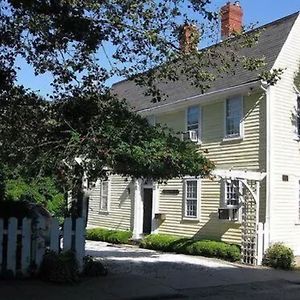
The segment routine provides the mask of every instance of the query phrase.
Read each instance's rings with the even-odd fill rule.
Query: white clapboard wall
[[[32,220],[25,218],[18,222],[17,218],[10,218],[6,221],[0,218],[0,271],[11,271],[15,276],[18,271],[25,275],[29,273],[30,266],[34,266],[39,267],[42,261],[44,253],[48,249],[56,252],[72,250],[75,254],[81,270],[83,263],[83,258],[85,254],[85,225],[83,217],[75,219],[75,229],[72,225],[72,218],[66,218],[63,223],[63,227],[60,229],[58,220],[54,218],[46,223],[44,219],[40,219],[34,224]]]

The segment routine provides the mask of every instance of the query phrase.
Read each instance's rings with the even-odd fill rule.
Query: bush
[[[287,270],[292,268],[294,263],[294,255],[292,249],[286,246],[282,243],[275,243],[268,248],[264,256],[263,261],[263,265],[268,266],[275,268],[283,269]]]
[[[132,233],[129,231],[110,230],[101,228],[93,228],[91,229],[87,229],[86,235],[86,239],[91,240],[98,241],[102,241],[117,244],[124,244],[128,243],[130,238],[132,237]]]
[[[144,238],[141,242],[140,247],[149,249],[165,251],[173,252],[173,244],[179,240],[180,240],[180,238],[175,236],[159,234],[152,234],[154,235],[149,235]]]
[[[39,276],[44,280],[53,282],[58,283],[75,283],[79,281],[79,275],[78,264],[74,253],[71,251],[62,252],[58,254],[53,251],[47,251],[44,255],[39,271]]]
[[[231,245],[223,242],[207,240],[197,240],[190,238],[182,238],[174,236],[168,235],[155,234],[146,236],[140,244],[140,247],[149,249],[165,251],[194,255],[199,255],[209,257],[214,257],[219,258],[230,261],[237,261],[241,259],[240,248],[236,245]]]
[[[102,276],[106,276],[108,273],[108,271],[101,261],[90,256],[86,256],[85,258],[84,256],[84,265],[82,275],[91,277]]]

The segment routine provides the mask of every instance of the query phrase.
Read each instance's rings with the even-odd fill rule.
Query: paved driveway
[[[300,272],[278,271],[265,268],[257,268],[228,263],[220,260],[176,254],[165,253],[125,246],[113,246],[106,243],[87,241],[87,253],[96,257],[101,257],[107,265],[112,276],[123,276],[125,285],[122,287],[124,292],[123,297],[125,299],[208,299],[253,299],[255,296],[258,299],[300,299]],[[129,282],[131,277],[135,278],[133,282]],[[126,280],[133,286],[126,285]]]
[[[228,263],[219,260],[173,254],[162,253],[125,246],[118,247],[99,242],[92,242],[88,241],[86,247],[88,254],[101,258],[109,266],[109,274],[105,277],[90,278],[84,279],[79,285],[60,285],[43,282],[39,280],[5,281],[0,281],[0,300],[114,300],[161,299],[189,299],[222,300],[228,299],[233,300],[237,299],[246,300],[300,300],[300,272],[286,272],[267,269],[247,267]]]

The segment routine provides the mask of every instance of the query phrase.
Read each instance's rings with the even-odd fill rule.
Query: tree
[[[202,51],[194,50],[188,53],[181,51],[178,38],[183,23],[196,24],[202,29],[202,37],[211,38],[219,15],[209,10],[209,0],[168,0],[164,1],[146,0],[106,0],[102,1],[88,0],[1,0],[0,29],[0,145],[0,160],[12,166],[21,166],[22,171],[32,176],[55,173],[66,187],[79,184],[84,169],[90,177],[107,176],[106,166],[114,173],[134,177],[150,177],[156,180],[166,180],[173,177],[181,177],[187,174],[200,176],[209,174],[213,164],[204,157],[193,143],[182,141],[166,128],[149,126],[145,120],[131,111],[125,103],[116,99],[106,85],[106,80],[115,75],[124,76],[146,87],[146,93],[152,95],[153,101],[161,101],[163,97],[157,86],[157,82],[163,80],[176,80],[182,74],[203,91],[219,75],[230,70],[231,66],[239,63],[252,70],[263,65],[263,61],[238,55],[238,49],[251,46],[257,41],[258,33],[246,36],[238,34],[233,42],[225,42],[221,46],[214,46]],[[53,101],[49,102],[23,87],[16,86],[15,58],[22,56],[34,69],[37,75],[49,71],[53,76],[54,93],[50,97]],[[75,157],[82,157],[84,163],[80,172],[76,167]],[[201,19],[195,20],[190,17],[192,12],[197,13]],[[107,46],[114,50],[110,56],[106,53]],[[102,60],[106,57],[110,65],[106,68]],[[212,75],[211,66],[217,71]]]

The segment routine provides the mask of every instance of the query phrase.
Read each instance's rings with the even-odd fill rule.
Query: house
[[[204,94],[184,81],[172,82],[161,86],[163,91],[169,95],[168,100],[153,104],[132,81],[123,81],[115,84],[114,88],[121,97],[125,97],[131,106],[140,114],[148,118],[149,122],[165,124],[177,131],[187,132],[187,136],[200,145],[199,149],[207,149],[207,156],[216,164],[215,179],[189,178],[169,180],[166,185],[153,182],[132,181],[118,176],[113,176],[106,181],[98,181],[90,197],[89,226],[132,230],[135,239],[149,233],[159,233],[219,239],[227,242],[241,244],[244,262],[260,263],[263,251],[272,243],[278,241],[285,243],[293,249],[296,255],[300,254],[300,131],[297,112],[300,104],[300,95],[294,83],[294,78],[299,73],[300,53],[300,17],[298,12],[261,27],[261,35],[257,45],[249,50],[249,54],[264,56],[269,70],[283,68],[284,72],[281,79],[274,85],[269,85],[257,78],[257,73],[239,69],[233,74],[225,75],[213,82],[210,89]],[[228,3],[222,8],[225,12],[222,22],[222,34],[224,39],[230,34],[230,30],[237,30],[241,26],[242,8],[236,3]]]

